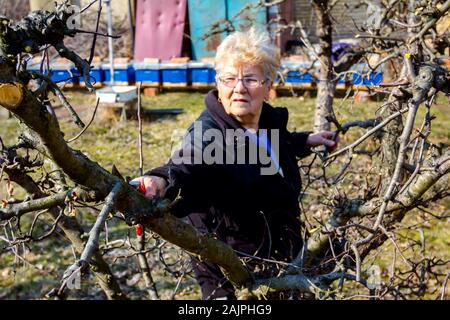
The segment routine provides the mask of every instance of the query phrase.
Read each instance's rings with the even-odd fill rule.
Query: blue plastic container
[[[363,63],[361,64],[357,64],[352,67],[351,70],[357,72],[352,74],[352,82],[354,85],[365,86],[372,86],[377,85],[381,83],[383,78],[383,75],[381,71],[374,71],[370,72],[368,78],[367,76],[363,79],[362,75],[367,73],[369,70],[365,63],[364,65]]]
[[[382,81],[383,77],[383,73],[374,71],[369,74],[369,77],[364,77],[364,79],[363,80],[362,75],[358,74],[353,74],[353,78],[352,81],[354,85],[359,85],[372,86],[379,85]]]
[[[142,84],[149,86],[160,86],[162,77],[161,76],[160,65],[157,63],[135,62],[133,65],[135,72],[136,82],[142,82]]]
[[[114,83],[117,85],[127,85],[135,82],[135,71],[133,67],[132,63],[120,64],[114,64]],[[110,63],[102,64],[101,68],[103,71],[105,76],[104,81],[105,83],[109,84],[111,81],[110,67]]]
[[[90,77],[90,82],[96,87],[100,87],[102,86],[104,81],[105,81],[105,73],[103,69],[102,71],[101,64],[95,64],[93,65],[92,65],[89,73]],[[79,79],[80,85],[85,85],[85,81],[83,76],[80,76]]]
[[[75,68],[74,64],[63,64],[54,63],[50,64],[51,74],[51,78],[53,82],[57,83],[61,82],[65,82],[68,84],[74,84],[78,82],[78,78],[79,74],[77,69]]]
[[[295,87],[296,86],[302,87],[307,86],[311,86],[314,81],[313,77],[311,74],[300,71],[301,69],[306,67],[307,63],[303,62],[291,61],[282,61],[281,66],[283,70],[287,69],[288,70],[285,76],[285,83]]]
[[[338,84],[344,84],[346,83],[346,79],[345,75],[342,75],[338,78],[337,83]]]
[[[160,66],[162,78],[162,82],[163,86],[170,87],[186,87],[188,83],[188,70],[187,63],[161,63]]]
[[[215,79],[216,73],[213,64],[208,63],[196,62],[193,61],[188,63],[188,67],[189,79],[193,87],[208,87],[215,86]]]
[[[32,63],[31,61],[29,62],[28,62],[27,66],[27,70],[31,71],[38,72],[40,73],[40,69],[41,65],[40,63]],[[44,75],[48,75],[48,72],[46,71],[44,71]]]
[[[285,77],[286,83],[290,83],[297,84],[295,83],[303,84],[307,84],[312,83],[313,78],[312,77],[309,73],[303,73],[299,71],[289,71]]]

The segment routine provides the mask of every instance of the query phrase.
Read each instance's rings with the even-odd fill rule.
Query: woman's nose
[[[234,88],[234,91],[237,92],[246,92],[247,90],[247,89],[244,84],[243,79],[238,79],[236,84]]]

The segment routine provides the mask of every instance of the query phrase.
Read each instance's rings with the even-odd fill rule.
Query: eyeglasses
[[[247,88],[256,88],[260,87],[265,83],[266,83],[268,79],[260,80],[254,77],[246,77],[240,78],[232,76],[216,76],[216,81],[221,83],[227,87],[231,88],[235,88],[240,79],[242,81],[243,85]]]

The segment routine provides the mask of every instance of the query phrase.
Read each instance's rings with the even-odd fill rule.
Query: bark
[[[317,24],[316,33],[319,39],[319,48],[318,57],[320,64],[320,77],[318,85],[316,107],[314,121],[314,132],[319,132],[325,130],[330,130],[330,123],[326,120],[326,116],[332,115],[333,100],[335,91],[336,83],[333,79],[332,46],[332,23],[328,11],[328,0],[314,0],[313,5],[314,11],[317,18]]]
[[[355,277],[351,275],[338,272],[330,272],[330,273],[313,277],[308,277],[302,274],[294,275],[287,275],[279,277],[267,279],[256,280],[252,287],[250,288],[239,291],[237,297],[241,300],[248,300],[254,298],[263,299],[272,293],[283,291],[289,291],[293,290],[299,293],[306,293],[313,294],[316,298],[326,293],[328,286],[336,280],[343,278],[348,279],[355,280]],[[365,281],[361,281],[362,284],[365,284]]]
[[[20,203],[16,204],[9,204],[4,208],[0,208],[0,220],[7,220],[13,217],[19,217],[25,213],[30,212],[37,211],[49,208],[55,206],[63,205],[66,198],[69,197],[72,192],[72,189],[67,192],[58,194],[38,199]]]

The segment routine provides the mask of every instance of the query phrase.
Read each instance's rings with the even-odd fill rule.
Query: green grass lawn
[[[19,261],[10,254],[0,255],[0,297],[5,293],[9,298],[40,297],[51,285],[57,285],[66,266],[73,262],[73,256],[66,240],[59,236],[58,240],[48,240],[45,245],[33,246],[33,251],[26,253],[26,258],[34,267]],[[142,104],[145,109],[183,108],[185,112],[176,116],[167,116],[145,121],[143,125],[143,146],[144,170],[164,164],[170,156],[173,133],[187,128],[198,116],[203,109],[204,93],[192,92],[170,92],[151,97],[142,97]],[[136,121],[123,122],[97,117],[81,138],[71,143],[72,148],[80,150],[109,171],[114,164],[124,176],[134,177],[139,175],[138,128]],[[271,101],[272,105],[288,107],[290,113],[289,130],[311,130],[315,105],[315,98],[291,97],[277,97]],[[450,259],[450,224],[448,219],[442,219],[439,223],[433,220],[421,222],[427,243],[427,254],[433,254],[442,259]],[[430,112],[437,118],[433,122],[430,141],[435,144],[450,145],[450,106],[447,98],[440,96]],[[380,103],[370,102],[357,104],[335,99],[335,113],[340,122],[374,117]],[[82,114],[82,118],[87,122],[95,104],[95,95],[88,94],[83,91],[68,91],[67,95],[73,106],[90,106],[89,111]],[[1,119],[0,136],[7,146],[15,143],[18,132],[16,119]],[[387,242],[380,251],[380,254],[372,259],[381,267],[383,276],[388,278],[389,267],[393,253],[393,245]],[[176,279],[170,279],[162,268],[155,266],[155,277],[165,298],[169,296],[176,283]],[[188,277],[182,283],[177,299],[199,298],[199,291],[193,279]],[[67,139],[76,135],[80,129],[68,119],[63,119],[60,125]],[[137,273],[137,267],[134,262],[129,265],[120,261],[112,268],[119,274],[132,270]],[[447,199],[433,205],[431,209],[438,213],[449,212],[450,200]],[[354,129],[340,139],[343,146],[354,140],[363,130]],[[129,229],[126,224],[111,223],[111,233],[125,234]],[[90,289],[79,293],[79,297],[87,296],[93,298],[100,297],[97,289]],[[421,213],[415,212],[403,221],[405,225],[414,222]],[[416,121],[416,129],[422,124],[425,111],[422,106]],[[5,183],[0,185],[0,199],[5,198]],[[129,292],[133,298],[143,298],[143,293]],[[24,195],[17,189],[15,196],[20,197]],[[405,228],[404,233],[417,231]],[[175,252],[173,248],[169,246],[167,252]],[[434,298],[433,293],[423,298]],[[142,279],[137,286],[143,288]],[[92,217],[85,220],[89,223],[93,221]],[[363,162],[356,162],[355,169]],[[436,289],[441,284],[435,281]],[[3,244],[0,240],[0,249]]]

